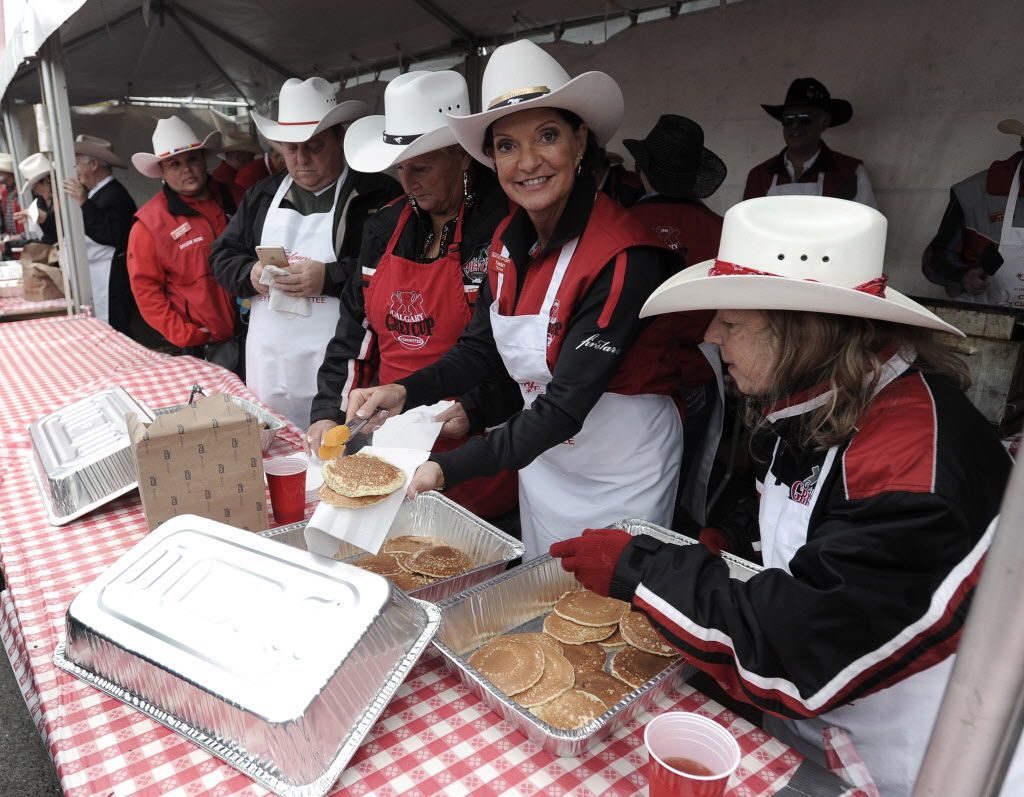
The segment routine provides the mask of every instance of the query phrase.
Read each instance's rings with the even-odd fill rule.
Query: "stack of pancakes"
[[[355,566],[384,576],[396,586],[408,592],[438,581],[469,571],[476,565],[465,552],[446,544],[440,538],[408,535],[385,540],[380,554],[365,556],[354,562]]]
[[[469,663],[498,689],[548,724],[561,729],[579,729],[598,717],[664,670],[678,655],[643,614],[631,611],[628,603],[600,596],[588,590],[576,590],[563,594],[543,621],[544,632],[509,634],[492,638],[470,656]]]
[[[358,453],[350,456],[332,459],[323,466],[324,483],[317,492],[323,501],[338,508],[358,509],[381,503],[405,484],[405,471],[381,458],[371,454]]]

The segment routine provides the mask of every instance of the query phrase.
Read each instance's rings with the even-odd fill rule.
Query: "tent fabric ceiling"
[[[342,3],[325,0],[174,0],[149,3],[148,27],[143,17],[141,0],[89,0],[59,28],[66,52],[68,89],[71,102],[81,104],[132,95],[191,96],[237,98],[240,91],[253,103],[273,95],[286,77],[320,74],[335,80],[361,71],[368,65],[390,62],[397,67],[400,55],[408,65],[431,54],[467,48],[466,34],[484,46],[533,29],[622,13],[626,5],[599,0],[516,0],[515,4],[498,0],[348,0]],[[39,101],[36,71],[23,69],[9,86],[7,96],[28,101]],[[664,0],[628,3],[636,11],[667,5]]]

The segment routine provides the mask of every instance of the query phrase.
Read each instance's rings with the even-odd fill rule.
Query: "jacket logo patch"
[[[193,245],[198,243],[202,243],[205,239],[205,237],[201,235],[194,237],[189,239],[179,244],[179,250],[183,250]]]
[[[186,221],[170,232],[170,234],[173,240],[177,240],[179,239],[192,229],[190,223]]]
[[[499,253],[495,253],[491,252],[491,257],[494,263],[494,267],[497,273],[503,273],[507,268],[511,266],[511,262],[510,258],[504,256]]]
[[[584,348],[592,348],[605,353],[614,354],[619,354],[621,349],[604,340],[599,339],[596,334],[587,338],[577,345],[576,350]]]
[[[794,482],[790,490],[789,498],[798,503],[805,505],[809,505],[820,473],[820,466],[812,466],[812,474],[802,481]]]
[[[401,346],[411,350],[419,349],[426,345],[431,335],[436,320],[425,311],[422,295],[416,291],[395,291],[392,295],[385,323],[386,327]]]
[[[558,313],[560,305],[559,298],[554,298],[549,315],[549,322],[546,337],[546,343],[549,348],[555,337],[561,332],[563,325],[558,319]]]
[[[487,273],[487,267],[488,261],[486,251],[482,251],[466,262],[461,266],[465,277],[472,283],[477,285],[481,283]]]
[[[677,228],[669,226],[657,225],[652,229],[666,247],[674,251],[679,250],[682,245],[679,239],[680,232]]]

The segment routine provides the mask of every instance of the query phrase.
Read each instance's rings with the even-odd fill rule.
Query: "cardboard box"
[[[223,393],[197,399],[194,405],[160,416],[147,427],[132,413],[127,416],[144,512],[151,530],[168,519],[184,514],[195,514],[251,531],[261,531],[267,529],[267,508],[258,419],[233,402]]]

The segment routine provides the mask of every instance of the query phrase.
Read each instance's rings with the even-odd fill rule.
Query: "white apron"
[[[998,252],[1004,261],[995,274],[990,276],[986,290],[982,294],[975,295],[965,292],[957,297],[957,301],[965,301],[993,306],[1011,307],[1019,310],[1024,309],[1024,227],[1014,227],[1013,222],[1019,190],[1021,169],[1017,168],[1010,187],[1003,216]]]
[[[600,527],[625,518],[642,518],[667,527],[672,521],[682,453],[682,427],[677,408],[669,396],[604,394],[587,416],[581,430],[574,437],[546,451],[519,472],[520,510],[525,561],[545,554],[552,543],[578,535],[586,527]],[[552,305],[578,242],[578,238],[564,244],[538,314],[503,316],[497,310],[504,275],[499,272],[496,296],[489,310],[495,344],[508,372],[520,385],[526,412],[553,377],[547,366],[547,335]]]
[[[109,322],[109,287],[111,263],[115,253],[114,247],[97,243],[85,235],[87,257],[89,268],[90,282],[92,290],[94,315],[105,322]]]
[[[253,297],[246,346],[246,384],[257,397],[302,430],[309,426],[311,403],[317,392],[316,377],[328,344],[335,332],[341,305],[336,297],[320,296],[311,298],[311,315],[303,316],[271,310],[267,296]],[[280,207],[281,201],[292,184],[291,176],[286,176],[273,199],[264,222],[260,242],[264,246],[282,246],[291,258],[296,255],[328,263],[336,260],[334,220],[337,202],[347,173],[347,168],[336,183],[333,207],[329,212],[304,216],[294,210]]]
[[[805,183],[793,182],[782,185],[778,185],[778,175],[773,175],[772,183],[765,196],[822,196],[824,184],[824,173],[819,171],[817,183]]]

